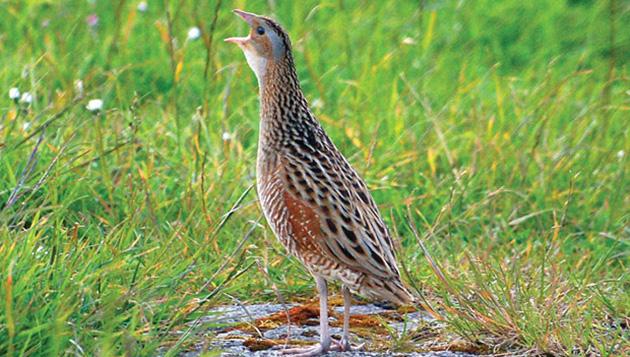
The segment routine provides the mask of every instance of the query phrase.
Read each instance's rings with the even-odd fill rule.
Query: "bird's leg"
[[[352,300],[351,294],[349,289],[345,285],[342,287],[342,291],[344,300],[344,310],[343,325],[343,329],[342,338],[340,342],[340,346],[344,351],[348,351],[352,349],[349,342],[349,327],[350,311]]]
[[[316,280],[318,288],[320,295],[320,343],[325,352],[329,349],[331,342],[331,338],[329,330],[328,315],[328,294],[327,281],[320,277],[317,277]]]
[[[326,280],[320,277],[316,277],[316,282],[320,297],[320,343],[310,347],[304,348],[298,348],[286,349],[281,352],[284,354],[291,354],[295,357],[307,357],[320,355],[329,351],[332,341],[329,330],[328,317],[328,289]]]
[[[349,330],[350,310],[352,302],[352,298],[350,290],[344,285],[342,288],[344,302],[343,331],[341,340],[337,341],[335,340],[332,342],[336,345],[332,347],[332,350],[339,351],[343,352],[346,351],[358,350],[362,348],[364,344],[357,346],[352,346],[349,341]]]

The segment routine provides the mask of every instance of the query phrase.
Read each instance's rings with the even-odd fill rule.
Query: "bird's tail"
[[[361,294],[373,298],[386,300],[398,305],[405,305],[415,303],[416,299],[403,284],[401,280],[394,278],[385,280],[374,277],[366,276],[364,281],[363,281]]]

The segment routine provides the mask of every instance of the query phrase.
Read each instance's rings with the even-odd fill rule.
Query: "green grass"
[[[389,226],[401,244],[399,256],[408,280],[453,333],[483,348],[531,353],[620,355],[628,352],[630,307],[628,269],[630,236],[629,121],[630,6],[624,1],[386,1],[258,2],[172,1],[168,12],[161,2],[149,2],[148,12],[138,12],[134,1],[0,1],[0,355],[148,355],[163,347],[175,352],[194,341],[206,325],[175,335],[213,305],[243,301],[274,301],[314,295],[313,282],[298,262],[287,257],[262,218],[253,188],[258,124],[257,84],[239,49],[222,42],[223,37],[246,34],[246,26],[229,12],[236,7],[276,16],[292,36],[302,85],[324,127],[368,183]],[[35,94],[31,106],[12,102],[7,95],[11,86]],[[95,116],[84,108],[90,98],[103,98],[105,111]],[[185,35],[191,25],[203,28],[203,38],[187,41]],[[417,240],[422,240],[436,265],[430,265]],[[85,21],[90,14],[98,15],[98,25],[91,29]],[[83,80],[83,97],[73,83]]]

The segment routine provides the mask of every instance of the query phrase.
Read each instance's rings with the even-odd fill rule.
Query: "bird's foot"
[[[359,344],[361,345],[352,346],[348,340],[344,338],[337,340],[336,339],[332,339],[332,345],[330,349],[332,351],[341,352],[356,351],[360,350],[364,347],[365,343]]]
[[[294,357],[304,357],[319,356],[331,350],[330,346],[324,347],[319,343],[312,346],[299,348],[291,348],[282,350],[280,354],[286,355],[290,355]]]
[[[294,348],[285,349],[281,351],[281,354],[286,355],[290,355],[294,357],[304,357],[319,356],[326,353],[330,351],[337,352],[345,352],[362,350],[365,344],[365,343],[358,345],[354,346],[350,344],[348,340],[343,338],[338,340],[332,338],[330,346],[324,347],[319,343],[308,347]]]

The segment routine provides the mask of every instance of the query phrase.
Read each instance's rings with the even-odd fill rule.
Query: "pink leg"
[[[318,356],[329,351],[330,349],[332,340],[330,334],[328,320],[328,292],[326,280],[320,277],[316,277],[316,281],[320,297],[320,343],[310,347],[304,348],[296,348],[286,349],[282,351],[282,354],[290,354],[296,357],[305,357]]]

